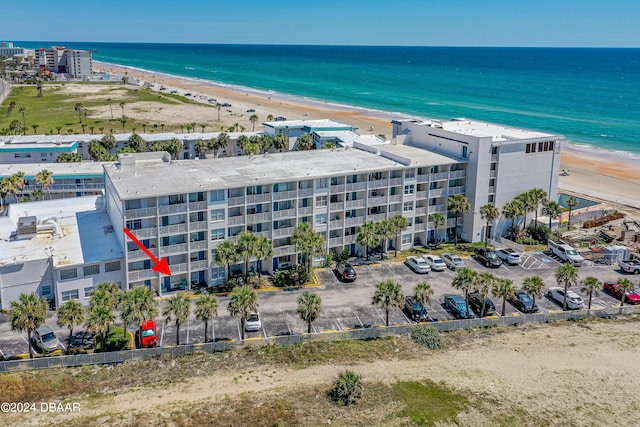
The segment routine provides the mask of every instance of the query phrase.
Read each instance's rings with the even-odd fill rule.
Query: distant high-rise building
[[[44,68],[56,73],[68,74],[72,77],[90,77],[92,73],[92,55],[91,51],[67,49],[63,46],[52,46],[50,49],[40,48],[36,51],[37,62],[40,68]]]

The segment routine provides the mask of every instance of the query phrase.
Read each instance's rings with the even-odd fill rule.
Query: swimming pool
[[[571,209],[575,210],[598,205],[601,203],[592,200],[581,198],[582,197],[573,196],[579,203]],[[571,196],[563,193],[559,193],[558,202],[560,206],[564,208],[569,209],[569,207],[566,202]]]

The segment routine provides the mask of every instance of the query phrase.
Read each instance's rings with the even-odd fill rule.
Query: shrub
[[[364,386],[360,375],[350,370],[345,371],[340,373],[334,381],[334,386],[330,393],[332,400],[340,405],[349,405],[354,403],[364,395]]]
[[[411,335],[412,339],[417,343],[428,348],[433,350],[443,348],[445,344],[439,331],[430,325],[417,325]]]

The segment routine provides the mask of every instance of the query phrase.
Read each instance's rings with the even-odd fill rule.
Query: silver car
[[[261,322],[259,313],[255,312],[249,314],[245,322],[245,331],[251,332],[252,331],[259,331],[261,328]]]
[[[33,332],[33,340],[37,347],[44,353],[50,353],[56,350],[61,348],[61,344],[59,340],[49,326],[45,325],[42,325]]]
[[[502,248],[504,249],[499,249],[495,252],[502,261],[510,265],[518,265],[521,261],[521,255],[514,250],[510,248]]]
[[[421,274],[427,274],[432,269],[423,258],[414,256],[408,256],[406,259],[406,264],[410,269],[416,273]]]
[[[443,261],[447,266],[449,268],[452,270],[456,270],[456,269],[465,267],[465,263],[458,255],[449,253],[442,253],[441,257]]]

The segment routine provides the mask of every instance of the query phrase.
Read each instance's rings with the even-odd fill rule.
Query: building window
[[[180,204],[184,203],[184,194],[178,194],[174,195],[169,195],[169,204],[172,205],[176,204]]]
[[[329,182],[328,178],[322,178],[316,180],[316,188],[319,189],[323,189],[328,188]]]
[[[41,292],[43,296],[50,296],[51,294],[51,286],[49,285],[43,285],[42,288]]]
[[[225,218],[225,210],[223,209],[217,209],[215,210],[211,210],[211,222],[223,221]]]
[[[225,199],[224,194],[224,190],[214,190],[209,192],[209,198],[210,202],[214,203],[219,202],[223,202]]]
[[[88,276],[100,274],[100,264],[96,264],[94,265],[83,266],[83,274],[84,276]]]
[[[67,269],[61,269],[60,272],[60,280],[66,280],[73,279],[77,278],[77,269],[75,268],[69,268]]]
[[[225,234],[224,229],[214,229],[216,230],[211,230],[211,240],[213,241],[222,240],[225,238]]]
[[[494,203],[494,195],[492,194],[488,196],[488,203]]]
[[[403,210],[404,212],[413,211],[414,207],[414,202],[412,201],[408,201],[410,202],[404,202],[403,206]]]
[[[114,262],[109,262],[105,263],[105,272],[121,271],[121,262],[119,261],[112,261]]]
[[[214,281],[221,280],[225,279],[226,268],[223,266],[219,267],[212,267],[211,270],[211,280]]]
[[[414,194],[414,187],[416,187],[412,184],[413,185],[405,185],[404,188],[404,194],[406,195],[410,195]]]
[[[142,227],[142,221],[139,219],[135,220],[128,220],[126,224],[127,224],[127,228],[130,230],[134,230],[141,229]]]
[[[31,154],[29,153],[15,153],[14,156],[14,158],[30,158],[31,156]]]
[[[327,222],[327,214],[317,214],[315,218],[315,224],[317,225],[322,224],[326,224]]]
[[[62,302],[66,302],[71,300],[73,299],[78,300],[79,298],[79,293],[77,289],[73,290],[65,291],[61,292],[61,298]]]
[[[404,173],[405,178],[414,178],[415,176],[415,169],[411,168],[413,169],[409,169],[405,170],[405,175]]]
[[[94,290],[94,287],[85,287],[84,290],[84,296],[85,298],[89,298],[92,294]]]
[[[403,234],[402,237],[401,242],[403,245],[406,244],[411,244],[412,242],[412,235],[410,234]]]
[[[327,197],[326,195],[324,196],[316,196],[316,207],[326,207],[327,205]]]

